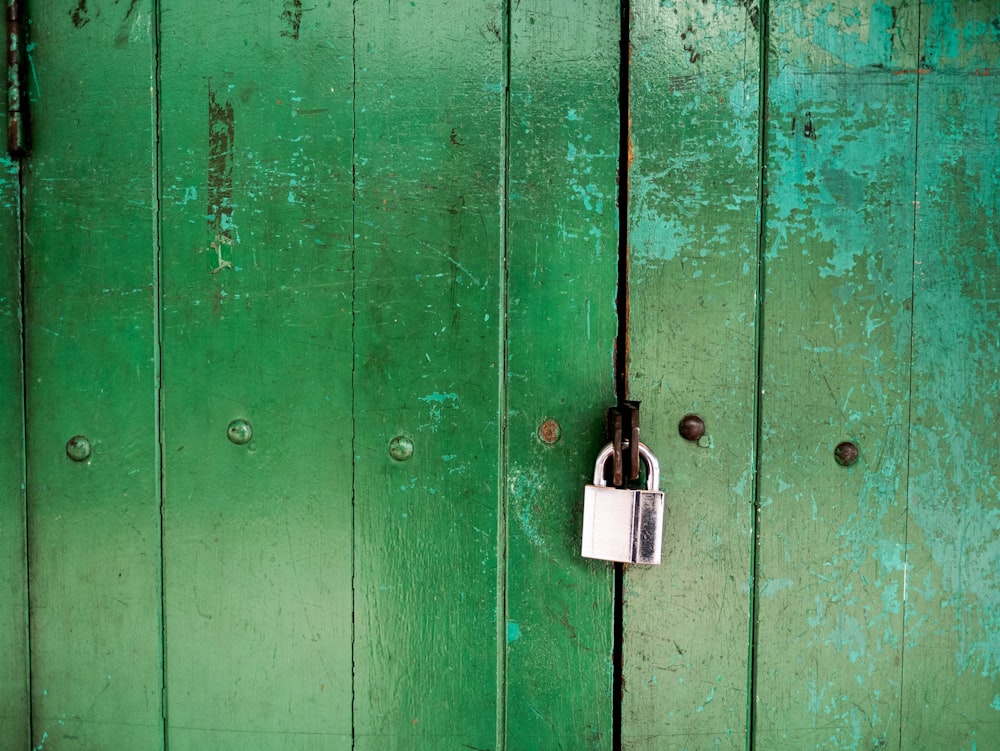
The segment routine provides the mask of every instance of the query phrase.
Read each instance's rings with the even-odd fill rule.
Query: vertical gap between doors
[[[356,716],[357,712],[357,630],[356,625],[357,603],[356,585],[357,581],[356,506],[357,458],[357,347],[356,334],[357,312],[357,236],[356,213],[357,191],[357,109],[358,87],[357,48],[357,0],[352,1],[352,89],[351,166],[352,198],[351,205],[351,428],[351,606],[351,749],[356,748],[357,742]]]
[[[758,170],[757,201],[758,207],[756,253],[757,262],[756,301],[754,317],[755,331],[755,386],[753,402],[753,420],[754,428],[752,489],[753,511],[751,522],[751,548],[749,552],[750,599],[749,614],[746,726],[746,750],[753,751],[757,709],[756,704],[759,602],[760,588],[757,570],[760,535],[760,512],[759,479],[761,466],[762,420],[761,386],[763,375],[762,347],[764,342],[765,264],[767,209],[768,119],[769,49],[769,0],[760,0],[758,11],[758,61],[759,75],[758,98]]]
[[[155,385],[154,426],[157,443],[156,466],[159,509],[160,633],[160,686],[162,746],[165,751],[169,748],[167,685],[167,646],[165,554],[165,450],[163,430],[163,361],[162,354],[163,328],[161,311],[163,303],[162,276],[163,267],[162,258],[161,196],[162,192],[160,168],[162,160],[161,78],[161,6],[155,2],[152,11],[152,64],[153,68],[152,107],[152,155],[153,287],[153,352]]]
[[[25,692],[26,715],[24,728],[30,747],[34,747],[34,713],[32,708],[31,631],[32,615],[30,591],[31,582],[30,571],[31,562],[29,524],[27,439],[28,435],[27,407],[28,399],[26,311],[27,278],[26,274],[24,172],[30,146],[30,114],[28,110],[28,93],[24,83],[24,55],[28,42],[27,36],[29,25],[24,14],[25,9],[20,0],[6,0],[6,38],[8,50],[8,121],[7,146],[11,165],[14,169],[17,228],[17,310],[19,330],[19,354],[21,400],[20,417],[21,423],[20,450],[22,545],[23,577],[21,582],[24,594],[22,605],[25,616],[23,636],[24,642],[24,682],[21,689]],[[19,118],[17,124],[13,124],[13,117]]]
[[[628,241],[629,217],[629,183],[631,159],[630,102],[629,84],[631,43],[630,39],[631,11],[630,0],[621,0],[620,12],[619,83],[619,147],[617,181],[618,243],[617,315],[618,327],[615,350],[614,375],[617,400],[620,404],[629,397],[628,378],[629,337],[629,245]],[[613,654],[612,709],[612,744],[615,751],[622,750],[622,711],[624,688],[624,605],[625,563],[614,563]]]

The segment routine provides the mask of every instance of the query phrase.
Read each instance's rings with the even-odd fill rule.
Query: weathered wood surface
[[[997,740],[993,718],[998,703],[993,588],[1000,555],[996,526],[996,432],[992,427],[998,347],[995,336],[997,131],[997,11],[982,3],[850,4],[774,2],[760,16],[766,60],[764,130],[766,199],[762,205],[759,442],[754,598],[752,743],[761,748],[980,748]],[[658,189],[672,175],[695,175],[719,149],[707,149],[721,133],[698,116],[711,100],[697,95],[686,109],[677,102],[699,77],[681,78],[675,67],[705,68],[726,52],[727,44],[699,45],[721,23],[714,19],[679,27],[675,16],[710,13],[702,3],[637,8],[633,23],[632,78],[632,393],[645,400],[683,397],[691,387],[674,376],[640,386],[647,373],[682,373],[690,383],[729,372],[739,361],[717,355],[712,344],[723,325],[708,322],[710,295],[684,296],[701,289],[704,261],[687,248],[712,247],[697,234],[697,207],[735,205],[734,155],[691,187],[680,181],[660,202],[670,208],[650,211],[645,180]],[[682,748],[729,744],[746,695],[705,690],[711,702],[687,699],[686,654],[668,649],[670,635],[695,622],[702,650],[731,651],[737,604],[723,610],[717,624],[706,624],[727,589],[707,576],[720,542],[737,540],[740,525],[709,525],[714,504],[747,484],[730,480],[703,496],[724,470],[715,467],[692,488],[685,457],[695,448],[680,444],[661,455],[669,508],[665,551],[681,548],[668,571],[629,571],[626,598],[625,745],[635,748],[664,743]],[[705,410],[692,402],[644,410],[646,438],[662,420],[670,436],[681,412]],[[852,468],[837,465],[833,449],[843,439],[857,442],[861,456]],[[730,386],[726,404],[745,411],[752,400]],[[733,225],[718,218],[711,239],[727,241]],[[649,121],[670,124],[648,129],[645,108],[659,105],[668,112]],[[649,264],[651,253],[667,264],[679,256],[670,276]],[[661,688],[657,666],[675,673],[671,689]],[[710,418],[708,450],[720,445]],[[740,276],[730,273],[723,281],[732,292]],[[728,559],[724,570],[740,572],[739,559]],[[662,344],[644,331],[669,331]],[[648,161],[656,146],[667,153]]]
[[[352,217],[353,40],[351,3],[341,1],[304,12],[299,4],[210,5],[179,0],[161,6],[160,86],[162,249],[163,548],[168,742],[171,749],[347,749],[352,747],[352,296],[353,292]],[[253,428],[249,443],[233,443],[227,426],[242,419]]]
[[[21,749],[29,746],[27,630],[28,609],[25,534],[23,383],[21,328],[20,193],[20,162],[7,155],[5,148],[0,158],[0,397],[3,401],[3,417],[0,421],[0,441],[5,448],[0,455],[0,747]],[[6,107],[0,109],[0,132],[7,133]]]
[[[30,86],[35,127],[33,150],[24,170],[24,307],[27,422],[27,527],[29,544],[32,748],[159,748],[162,742],[159,457],[157,433],[155,311],[156,232],[154,106],[150,94],[154,79],[152,2],[97,8],[57,1],[32,7]],[[77,434],[88,438],[94,450],[89,460],[76,462],[67,457],[67,442]]]
[[[764,748],[898,748],[906,522],[907,440],[913,251],[913,178],[916,150],[916,61],[915,8],[860,4],[847,8],[778,2],[771,4],[768,100],[761,391],[759,500],[755,640],[755,742]],[[856,443],[861,458],[850,468],[838,465],[834,450],[843,440]]]
[[[300,4],[60,3],[32,6],[31,82],[36,148],[24,167],[23,223],[14,163],[0,176],[0,227],[5,275],[0,290],[0,391],[6,398],[2,468],[0,746],[172,748],[612,748],[612,567],[578,557],[582,490],[602,438],[603,408],[613,401],[618,171],[629,175],[631,395],[643,400],[643,437],[660,455],[668,506],[663,566],[626,571],[623,748],[980,749],[998,745],[998,497],[998,233],[1000,15],[985,1],[868,2],[633,1],[631,24],[631,164],[618,164],[619,6],[554,0],[491,4],[338,2],[313,9]],[[26,439],[21,424],[20,243],[24,244]],[[702,415],[709,432],[695,444],[680,439],[676,423],[688,411]],[[90,460],[71,462],[65,443],[80,433],[94,443]],[[856,465],[838,466],[833,447],[849,439],[861,448]],[[31,722],[28,717],[27,601],[31,618]],[[238,419],[254,428],[248,443],[226,434]]]
[[[502,596],[499,590],[498,484],[500,367],[497,330],[502,320],[501,293],[502,253],[500,213],[504,161],[502,149],[503,15],[501,6],[431,2],[386,6],[361,2],[356,7],[354,380],[355,500],[355,730],[358,749],[492,748],[498,737],[498,658]]]
[[[630,80],[631,148],[629,227],[631,308],[629,385],[632,396],[642,400],[642,437],[660,456],[667,507],[662,566],[628,568],[625,579],[625,654],[623,744],[628,749],[744,748],[746,741],[754,468],[758,231],[759,13],[755,4],[633,2]],[[694,443],[681,439],[677,425],[686,413],[698,413],[706,423],[706,436]]]
[[[618,5],[600,0],[526,1],[514,4],[511,22],[509,144],[506,370],[507,397],[498,405],[501,419],[507,416],[503,505],[509,537],[507,611],[507,749],[612,749],[612,691],[613,573],[609,565],[579,557],[583,486],[593,475],[593,461],[603,441],[604,409],[614,401],[613,361],[618,232],[615,208],[618,146]],[[558,441],[546,444],[539,431],[548,420],[558,424]]]
[[[974,750],[1000,747],[1000,452],[996,417],[1000,412],[1000,158],[1000,12],[995,3],[958,0],[953,3],[927,3],[921,10],[917,111],[916,232],[913,284],[913,355],[909,439],[909,493],[906,559],[901,748]]]

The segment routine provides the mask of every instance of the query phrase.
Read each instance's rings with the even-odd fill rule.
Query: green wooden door
[[[240,3],[62,1],[30,4],[25,86],[34,117],[32,154],[5,161],[0,191],[5,276],[0,296],[6,452],[3,456],[0,745],[13,748],[613,749],[777,749],[986,749],[998,745],[997,525],[998,235],[1000,15],[990,2],[852,3],[633,0],[629,7],[595,1]],[[643,437],[660,456],[669,503],[662,566],[629,568],[617,593],[612,566],[578,557],[582,489],[602,440],[604,408],[614,401],[617,316],[628,311],[628,392],[643,402]],[[688,443],[675,427],[687,412],[703,416],[708,434]],[[628,300],[617,300],[621,227],[629,255]],[[833,449],[844,440],[859,446],[857,463],[841,467]],[[615,645],[616,596],[623,602],[622,645]]]
[[[4,624],[3,745],[20,748],[441,748],[546,747],[555,738],[569,747],[605,747],[612,735],[612,577],[606,566],[576,556],[581,465],[599,449],[615,330],[619,10],[601,3],[474,4],[334,2],[312,8],[295,0],[254,4],[67,2],[29,7],[32,33],[25,66],[36,135],[31,156],[6,163],[3,228],[11,237],[3,292],[9,444],[27,449],[27,503],[21,491],[26,456],[17,448],[4,458]],[[539,427],[559,423],[562,439],[543,441]]]
[[[632,257],[631,390],[646,401],[647,441],[658,448],[671,500],[662,567],[627,572],[623,736],[629,749],[980,749],[1000,746],[996,598],[1000,553],[997,483],[1000,447],[992,420],[997,407],[998,226],[1000,17],[995,2],[837,3],[638,3],[633,11],[632,112],[634,152],[629,228]],[[708,434],[695,444],[680,439],[675,426],[688,411],[703,416]],[[861,458],[843,467],[834,455],[841,442],[854,442]]]

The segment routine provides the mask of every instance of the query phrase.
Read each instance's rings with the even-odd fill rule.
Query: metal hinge
[[[25,90],[24,61],[24,39],[22,25],[22,0],[6,0],[7,68],[7,107],[8,129],[8,151],[11,156],[17,158],[26,155],[29,149],[28,102]]]

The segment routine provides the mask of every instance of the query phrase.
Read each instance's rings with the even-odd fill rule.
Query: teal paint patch
[[[444,404],[444,403],[457,401],[458,395],[454,393],[444,393],[436,392],[420,398],[420,401],[430,404],[433,403]]]
[[[792,588],[794,584],[793,580],[789,578],[783,578],[781,579],[769,579],[764,581],[760,587],[759,593],[761,597],[769,599],[775,597],[778,592]]]
[[[932,67],[937,67],[943,58],[956,58],[959,53],[959,34],[955,22],[955,10],[952,2],[933,2],[930,7],[931,12],[925,47],[925,59],[927,64]]]
[[[740,57],[729,75],[720,80],[697,76],[673,76],[668,79],[669,89],[660,93],[676,102],[668,115],[690,125],[678,130],[679,142],[662,152],[659,143],[645,144],[641,137],[635,139],[629,191],[631,208],[629,234],[630,255],[638,267],[680,260],[691,279],[701,278],[706,264],[699,259],[736,252],[751,254],[745,243],[749,207],[756,205],[757,195],[753,181],[747,179],[757,165],[758,135],[755,115],[759,96],[759,80]],[[749,47],[748,39],[733,40],[733,47]],[[719,182],[735,188],[726,194],[718,189]],[[718,201],[720,195],[726,195],[723,204]]]
[[[668,197],[658,183],[656,175],[635,175],[633,179],[631,194],[635,206],[629,240],[630,247],[637,258],[671,261],[691,245],[694,237],[685,223],[675,218],[666,216],[657,209],[660,204],[667,201]],[[682,197],[678,203],[685,202]]]
[[[543,491],[545,482],[544,475],[536,470],[528,470],[520,472],[511,472],[509,482],[509,496],[513,518],[516,520],[521,530],[532,547],[544,556],[549,557],[550,553],[548,545],[541,531],[541,527],[535,517],[537,509],[536,503],[539,496]]]
[[[911,171],[917,126],[907,98],[885,97],[884,90],[901,85],[900,79],[889,71],[838,72],[830,76],[817,77],[807,68],[787,66],[780,70],[770,86],[772,155],[775,171],[770,181],[768,231],[776,241],[767,251],[772,259],[779,244],[799,247],[804,241],[828,243],[831,253],[816,270],[821,277],[843,277],[854,270],[860,258],[885,254],[885,244],[892,241],[895,229],[902,231],[912,225],[911,197],[895,195],[900,172]],[[895,286],[908,298],[910,288],[897,282]],[[908,81],[901,83],[911,88],[915,96],[915,84]]]
[[[779,29],[782,33],[793,32],[801,51],[795,63],[806,66],[821,55],[807,53],[811,45],[830,57],[829,65],[856,68],[872,66],[891,66],[895,21],[892,7],[876,0],[864,13],[858,6],[830,3],[820,11],[806,2],[799,5],[790,4],[782,9],[782,22]]]
[[[519,625],[516,621],[507,621],[507,632],[506,637],[508,645],[509,644],[514,642],[521,638],[521,631]]]

